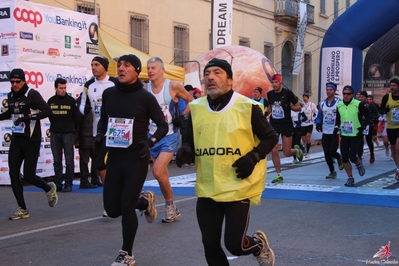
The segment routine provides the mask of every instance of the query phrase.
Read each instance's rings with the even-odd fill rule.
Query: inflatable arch
[[[399,11],[399,0],[359,0],[340,16],[336,20],[329,28],[324,36],[321,48],[320,55],[319,90],[319,100],[325,99],[325,83],[330,82],[338,83],[338,92],[341,97],[343,85],[352,85],[356,91],[362,89],[362,78],[363,70],[362,51],[375,42],[399,23],[399,16],[395,13]]]

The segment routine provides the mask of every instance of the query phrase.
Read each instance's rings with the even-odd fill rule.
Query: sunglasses
[[[343,93],[343,95],[351,95],[353,93]]]
[[[11,84],[16,83],[18,84],[22,82],[22,80],[10,80],[10,82]]]

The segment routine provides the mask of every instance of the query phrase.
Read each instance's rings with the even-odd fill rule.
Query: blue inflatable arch
[[[362,64],[362,51],[376,41],[393,28],[399,23],[399,0],[359,0],[340,16],[336,20],[329,28],[324,36],[320,52],[319,92],[319,101],[325,98],[320,97],[325,94],[325,83],[332,80],[326,79],[321,72],[326,71],[321,67],[326,64],[325,60],[331,60],[331,58],[323,58],[323,49],[328,48],[352,48],[351,58],[345,58],[346,61],[351,60],[351,71],[350,84],[339,84],[338,91],[345,85],[352,85],[356,91],[362,89],[362,75],[363,71]]]

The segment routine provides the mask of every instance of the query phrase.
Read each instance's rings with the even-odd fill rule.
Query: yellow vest
[[[262,107],[260,104],[246,97],[234,92],[232,97],[228,105],[218,112],[212,111],[209,107],[206,97],[202,97],[190,103],[190,109],[192,118],[195,149],[196,184],[195,187],[197,196],[200,197],[210,198],[218,202],[228,202],[249,199],[252,204],[259,204],[262,193],[265,187],[266,173],[266,160],[264,159],[257,163],[251,175],[245,179],[237,178],[236,168],[231,165],[239,158],[245,155],[258,145],[259,141],[252,131],[251,119],[252,113],[252,105],[257,104]]]
[[[395,129],[399,128],[399,101],[397,101],[393,100],[392,95],[390,92],[388,95],[388,100],[386,104],[387,107],[391,109],[389,111],[387,114],[387,121],[386,128],[389,129]]]
[[[359,112],[359,107],[360,101],[356,100],[357,99],[352,99],[350,103],[346,106],[343,101],[340,101],[337,105],[337,110],[339,113],[341,121],[340,130],[340,135],[343,136],[357,136],[358,130],[359,132],[358,128],[361,127],[361,121],[360,123],[359,118],[358,114]]]

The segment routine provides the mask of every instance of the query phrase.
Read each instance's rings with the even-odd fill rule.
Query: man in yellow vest
[[[339,130],[341,137],[340,144],[340,148],[343,164],[348,177],[345,186],[353,186],[355,182],[353,176],[351,162],[355,164],[360,176],[365,175],[365,169],[360,158],[357,157],[357,153],[361,140],[363,137],[363,132],[369,122],[369,112],[367,108],[367,105],[353,98],[354,90],[352,86],[347,85],[342,89],[343,100],[337,104],[337,116],[334,131],[335,135]]]
[[[189,104],[191,112],[188,118],[187,131],[183,138],[183,143],[176,156],[176,164],[180,167],[185,163],[189,163],[194,155],[196,171],[197,218],[202,235],[202,240],[208,265],[229,265],[228,259],[221,246],[222,224],[225,218],[225,246],[230,253],[237,256],[253,254],[260,265],[269,266],[274,265],[275,258],[273,250],[270,248],[266,234],[260,230],[256,231],[252,236],[246,235],[248,223],[250,204],[259,204],[261,196],[265,186],[266,168],[266,156],[278,142],[277,134],[263,115],[264,111],[262,105],[240,94],[233,91],[233,73],[230,65],[226,60],[214,58],[205,65],[204,72],[204,82],[207,96],[195,100]]]
[[[390,93],[383,96],[381,103],[381,107],[380,114],[386,114],[387,122],[386,126],[388,139],[390,144],[392,157],[396,165],[396,170],[395,179],[399,184],[399,154],[397,151],[399,148],[399,139],[398,141],[399,135],[399,77],[395,76],[389,81]]]

